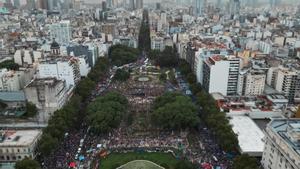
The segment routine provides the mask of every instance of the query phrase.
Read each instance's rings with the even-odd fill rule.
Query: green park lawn
[[[165,168],[172,169],[174,169],[176,164],[178,161],[169,153],[145,153],[147,152],[139,153],[132,152],[128,153],[113,153],[104,159],[101,159],[100,164],[100,168],[98,169],[116,169],[116,168],[129,162],[135,160],[146,160],[151,161]]]

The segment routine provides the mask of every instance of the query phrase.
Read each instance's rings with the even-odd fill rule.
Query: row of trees
[[[27,118],[28,117],[33,117],[38,113],[38,109],[37,108],[33,103],[29,102],[27,102],[26,105],[26,110],[24,115],[22,116]]]
[[[41,169],[41,168],[40,164],[36,161],[28,158],[26,158],[20,161],[16,162],[15,169]]]
[[[136,61],[139,53],[138,49],[133,48],[123,45],[118,45],[120,44],[112,46],[109,50],[109,57],[111,61],[112,65],[119,66],[121,66],[125,64],[131,63]]]
[[[138,42],[139,46],[138,46],[140,51],[144,51],[148,53],[151,49],[151,41],[150,34],[149,17],[148,12],[149,11],[145,10],[143,12],[143,20],[142,20],[140,29],[139,33]]]
[[[198,116],[197,109],[197,108],[193,103],[190,98],[179,93],[169,92],[168,92],[155,99],[153,106],[152,119],[153,123],[161,127],[169,129],[183,129],[196,127],[199,124],[200,120]]]
[[[186,61],[182,60],[181,60],[179,64],[179,68],[181,72],[187,79],[191,87],[192,92],[196,95],[197,99],[196,99],[198,104],[202,107],[202,110],[201,117],[210,128],[218,139],[219,142],[222,147],[225,151],[232,152],[236,152],[238,148],[238,141],[236,136],[232,130],[232,129],[226,116],[225,113],[220,112],[216,105],[215,100],[206,91],[202,90],[200,84],[197,84],[195,75],[192,72],[189,65]]]
[[[55,111],[51,118],[48,122],[48,126],[43,130],[43,134],[40,140],[38,145],[38,149],[44,157],[49,155],[53,150],[54,152],[60,142],[64,137],[66,132],[67,132],[71,129],[79,127],[80,121],[82,121],[82,116],[81,112],[85,107],[83,103],[87,101],[89,95],[94,88],[97,82],[102,79],[106,76],[110,66],[107,65],[108,61],[106,58],[100,58],[96,64],[86,78],[82,79],[77,86],[74,94],[68,102],[62,109]]]
[[[205,91],[201,88],[200,84],[197,84],[196,78],[191,69],[189,64],[184,60],[180,60],[179,65],[179,69],[184,76],[185,76],[187,80],[190,85],[192,91],[196,97],[197,103],[202,109],[201,116],[207,126],[211,129],[213,133],[216,137],[223,150],[228,152],[237,153],[238,147],[238,142],[237,137],[233,131],[228,119],[224,113],[219,111],[215,101],[210,94]],[[256,159],[252,158],[247,155],[239,155],[234,159],[234,163],[233,168],[236,169],[258,169]]]
[[[88,119],[90,123],[92,131],[97,134],[104,133],[106,133],[110,131],[114,128],[118,127],[121,121],[123,116],[127,110],[128,106],[128,101],[126,97],[116,92],[110,92],[105,95],[100,97],[99,97],[93,102],[88,105]]]
[[[115,74],[113,80],[118,81],[124,82],[125,81],[129,79],[130,78],[130,74],[129,71],[122,69],[118,69]]]
[[[174,48],[170,46],[166,46],[164,50],[162,52],[158,50],[151,50],[149,53],[149,58],[155,62],[155,64],[160,66],[161,67],[175,67],[179,64],[178,63],[179,58],[177,53],[176,48]]]
[[[19,70],[19,65],[14,62],[14,60],[7,60],[5,61],[0,63],[0,69],[7,68],[5,69],[12,70]]]

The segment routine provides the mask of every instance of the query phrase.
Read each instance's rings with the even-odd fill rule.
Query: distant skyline
[[[300,0],[281,0],[282,3],[294,3],[299,4],[300,2]],[[101,3],[102,1],[106,1],[104,0],[82,0],[88,3]],[[167,0],[144,0],[144,3],[155,2],[165,1]],[[269,3],[270,0],[257,0],[257,2],[262,2]],[[26,4],[26,0],[20,0],[20,4],[22,5]],[[215,2],[218,0],[206,0],[209,2]],[[230,0],[220,0],[223,2],[227,2]],[[5,2],[5,0],[0,0],[0,2]],[[247,0],[240,0],[242,2]],[[11,0],[12,2],[13,4],[13,0]]]

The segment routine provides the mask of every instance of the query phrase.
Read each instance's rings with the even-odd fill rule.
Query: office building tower
[[[107,11],[107,5],[106,1],[102,1],[102,9],[103,11]]]
[[[300,5],[298,5],[296,15],[298,17],[300,17]]]
[[[156,3],[156,10],[161,10],[161,3]]]
[[[273,8],[279,5],[280,4],[280,0],[270,0],[270,7]]]
[[[30,10],[35,9],[36,8],[35,4],[35,0],[27,0],[26,3],[27,8]]]
[[[274,118],[267,126],[265,132],[265,145],[261,163],[264,169],[300,169],[300,148],[299,144],[300,142],[300,119],[278,119]]]
[[[222,4],[221,0],[216,0],[216,7],[221,9],[222,8]]]
[[[135,0],[129,0],[129,9],[134,10],[135,8]]]
[[[195,0],[194,13],[195,17],[196,15],[197,17],[202,15],[204,5],[204,1],[202,0]]]
[[[54,9],[54,4],[53,0],[47,0],[47,4],[48,10],[53,11]]]
[[[143,7],[143,0],[136,0],[136,8],[138,9],[142,9]]]
[[[65,20],[58,23],[53,23],[50,27],[50,33],[51,39],[53,39],[61,45],[65,45],[69,44],[69,43],[71,39],[71,33],[70,22],[69,20]]]
[[[38,3],[40,9],[44,9],[48,10],[48,0],[39,0]]]
[[[106,0],[107,7],[109,8],[113,8],[114,4],[113,5],[113,0]]]
[[[229,11],[231,16],[238,15],[240,11],[240,0],[230,0],[229,5],[229,10],[231,11]]]
[[[13,4],[15,8],[19,8],[20,6],[20,0],[14,0],[13,3],[15,4]]]

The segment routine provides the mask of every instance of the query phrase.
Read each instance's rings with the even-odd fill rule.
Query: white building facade
[[[31,83],[26,86],[24,90],[26,97],[26,99],[36,105],[36,107],[40,109],[49,108],[60,109],[64,105],[68,98],[68,89],[64,80],[58,80],[55,78],[42,78],[40,79],[34,79]]]
[[[227,56],[217,55],[210,57],[204,61],[203,70],[203,85],[204,89],[210,93],[220,93],[225,96],[230,95],[236,95],[238,91],[238,81],[240,66],[240,59],[234,56]]]
[[[244,72],[240,72],[239,79],[238,95],[254,96],[263,94],[263,93],[265,86],[266,74],[262,71],[251,70]]]
[[[0,132],[0,140],[1,138],[0,147],[0,161],[3,162],[13,162],[21,160],[25,158],[30,158],[34,159],[36,155],[36,151],[35,151],[38,141],[42,135],[42,131],[40,130],[19,130],[15,131],[4,131]]]
[[[21,88],[19,76],[15,71],[9,71],[6,69],[1,69],[0,72],[0,91],[19,91]]]
[[[300,150],[299,146],[300,138],[300,120],[298,119],[289,120],[285,119],[273,119],[267,126],[265,133],[265,146],[261,163],[264,169],[300,169]]]
[[[74,86],[79,82],[80,78],[80,68],[79,61],[77,58],[73,57],[69,57],[65,58],[58,58],[49,60],[41,61],[39,65],[38,66],[38,74],[39,78],[43,78],[54,77],[58,79],[65,80],[66,83],[68,87],[73,86]]]

